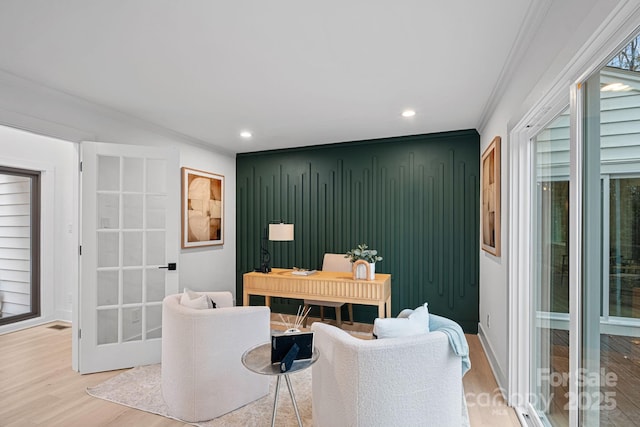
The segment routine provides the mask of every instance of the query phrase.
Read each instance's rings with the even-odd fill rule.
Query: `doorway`
[[[40,316],[41,311],[40,300],[40,172],[22,169],[0,166],[0,326],[22,321]]]

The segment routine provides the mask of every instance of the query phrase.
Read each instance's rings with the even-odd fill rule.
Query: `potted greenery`
[[[350,250],[346,253],[345,258],[349,258],[351,263],[353,263],[355,270],[354,275],[356,279],[361,279],[374,280],[375,276],[375,262],[383,260],[383,257],[378,255],[377,250],[368,248],[366,244],[362,243],[355,248]],[[363,262],[369,263],[369,277],[367,277],[367,269]]]

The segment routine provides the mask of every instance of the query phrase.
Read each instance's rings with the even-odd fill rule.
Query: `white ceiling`
[[[464,129],[479,128],[521,28],[525,27],[531,0],[456,0],[438,1],[412,0],[329,0],[313,2],[302,0],[243,0],[235,1],[189,0],[1,0],[0,5],[0,70],[175,131],[228,152],[241,152]],[[407,120],[400,115],[404,108],[414,108],[416,116]],[[239,136],[241,130],[250,130],[254,136],[248,142]]]

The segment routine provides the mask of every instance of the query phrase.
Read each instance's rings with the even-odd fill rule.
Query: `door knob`
[[[168,263],[168,265],[166,266],[162,266],[158,268],[162,269],[167,269],[171,271],[176,270],[177,268],[177,263]]]

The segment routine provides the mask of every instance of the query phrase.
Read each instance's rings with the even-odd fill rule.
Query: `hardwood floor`
[[[81,375],[71,370],[71,328],[56,329],[55,326],[69,326],[64,323],[56,322],[0,336],[0,427],[62,426],[66,427],[125,426],[176,427],[190,425],[126,407],[89,396],[84,390],[88,387],[94,386],[123,371],[115,371],[86,375]],[[467,335],[473,368],[464,376],[464,385],[472,427],[496,426],[507,427],[520,425],[513,410],[506,406],[498,392],[498,388],[477,336]],[[356,336],[367,338],[371,331],[371,325],[344,325],[345,329],[354,331]],[[273,316],[273,328],[281,328],[282,324]]]
[[[603,376],[600,392],[608,395],[610,400],[600,402],[600,425],[615,427],[636,427],[640,426],[640,366],[640,339],[634,337],[600,334],[600,367],[607,377]],[[569,371],[569,331],[554,329],[551,333],[552,339],[551,356],[551,370],[559,379]],[[568,402],[567,393],[569,392],[568,385],[563,382],[552,389],[551,394],[553,398],[548,417],[556,426],[569,426]],[[588,402],[587,396],[583,402]]]

